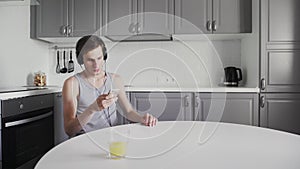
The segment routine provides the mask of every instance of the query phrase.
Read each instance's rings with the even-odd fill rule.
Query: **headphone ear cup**
[[[107,50],[105,46],[103,48],[103,58],[106,62],[107,58]]]
[[[79,56],[78,59],[78,63],[81,65],[83,65],[83,60],[82,56]]]
[[[76,56],[78,64],[81,65],[83,64],[83,62],[82,55],[81,57],[78,51],[76,51]]]

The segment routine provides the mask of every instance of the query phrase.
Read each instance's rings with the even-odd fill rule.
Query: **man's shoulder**
[[[76,83],[77,85],[78,81],[77,78],[74,76],[76,75],[72,76],[71,76],[66,79],[64,83],[67,84],[71,84],[69,83],[73,84]]]
[[[122,77],[118,74],[114,73],[108,73],[110,74],[112,78],[117,78],[118,79]]]

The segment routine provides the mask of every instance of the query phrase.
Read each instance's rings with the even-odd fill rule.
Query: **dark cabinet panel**
[[[248,33],[252,31],[252,1],[250,0],[213,0],[213,32],[216,33]]]
[[[133,106],[140,114],[149,113],[153,115],[158,118],[159,121],[170,121],[179,120],[177,121],[186,120],[192,120],[192,93],[175,93],[153,92],[146,92],[139,93],[141,92],[137,92],[135,93],[131,93],[131,99]]]
[[[212,30],[208,30],[209,24],[211,24],[212,12],[211,13],[212,5],[212,1],[210,0],[175,0],[175,33],[177,34],[192,33],[197,34],[206,33],[210,33],[211,31]]]
[[[101,16],[102,11],[101,13],[102,6],[101,1],[97,0],[83,0],[85,1],[79,0],[69,0],[69,23],[68,23],[70,26],[71,32],[70,36],[80,37],[81,36],[89,34],[93,34],[99,31],[101,20],[100,16]]]
[[[175,19],[175,33],[181,34],[188,33],[221,33],[219,34],[228,33],[248,33],[252,31],[252,0],[200,0],[196,1],[194,0],[175,0],[175,14],[178,18]]]
[[[299,9],[300,7],[300,1],[298,0],[265,0],[260,2],[262,2],[262,24],[264,24],[264,30],[263,28],[264,34],[263,34],[265,37],[267,42],[300,42],[300,34],[298,30],[300,26],[300,21],[299,17],[300,13]]]
[[[211,121],[224,122],[241,124],[258,126],[258,94],[254,94],[248,93],[244,94],[238,93],[201,93],[196,95],[196,100],[195,109],[199,116],[196,116],[196,120]]]
[[[103,34],[107,36],[128,36],[140,34],[145,33],[168,34],[173,34],[173,23],[174,5],[173,0],[104,0],[104,4],[103,15],[104,25]]]
[[[300,94],[262,94],[261,96],[264,101],[263,105],[260,109],[260,126],[289,132],[293,133],[300,134],[300,125],[299,121],[300,117]]]
[[[57,145],[67,140],[69,137],[65,132],[64,127],[63,102],[62,95],[61,93],[57,93],[55,94],[54,95],[54,144]]]
[[[134,24],[136,24],[137,20],[137,1],[135,0],[104,0],[103,3],[103,23],[104,21],[103,34],[106,35],[133,35],[134,33]]]
[[[37,16],[30,16],[37,19],[36,20],[32,19],[36,27],[36,38],[59,37],[79,37],[88,34],[93,34],[97,32],[100,28],[101,20],[100,16],[101,10],[102,5],[101,0],[55,0],[40,0],[40,5],[37,5],[31,8],[34,12],[31,13]]]
[[[39,5],[36,6],[36,14],[35,12],[36,17],[37,37],[61,37],[65,36],[64,33],[64,26],[67,25],[67,14],[68,16],[67,10],[65,10],[67,7],[67,1],[65,0],[41,0]]]
[[[165,34],[173,34],[173,29],[174,25],[173,24],[174,4],[174,0],[141,0],[139,4],[138,13],[139,11],[138,20],[139,26],[137,31],[142,33],[146,33]]]
[[[297,29],[300,25],[299,13],[300,1],[296,0],[289,0],[285,1],[277,0],[266,0],[261,2],[261,86],[262,92],[278,92],[282,93],[287,92],[289,93],[294,92],[300,92],[300,77],[298,73],[300,70],[300,34]]]
[[[269,50],[271,51],[266,51],[266,56],[262,56],[262,66],[261,64],[262,70],[261,68],[262,77],[265,81],[265,89],[263,88],[262,92],[300,92],[300,78],[299,74],[300,70],[300,50]]]

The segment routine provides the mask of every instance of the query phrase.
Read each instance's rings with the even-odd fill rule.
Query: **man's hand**
[[[142,117],[141,124],[145,124],[144,125],[152,127],[155,126],[158,120],[157,118],[148,113],[147,113]]]
[[[102,110],[107,108],[115,102],[116,102],[118,98],[115,95],[111,93],[112,94],[103,94],[98,97],[96,101],[97,101],[97,104],[101,111]]]

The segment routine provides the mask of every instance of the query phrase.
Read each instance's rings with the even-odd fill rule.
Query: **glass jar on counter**
[[[34,73],[34,82],[35,86],[45,86],[46,84],[46,74],[43,72],[39,71],[39,72]]]

